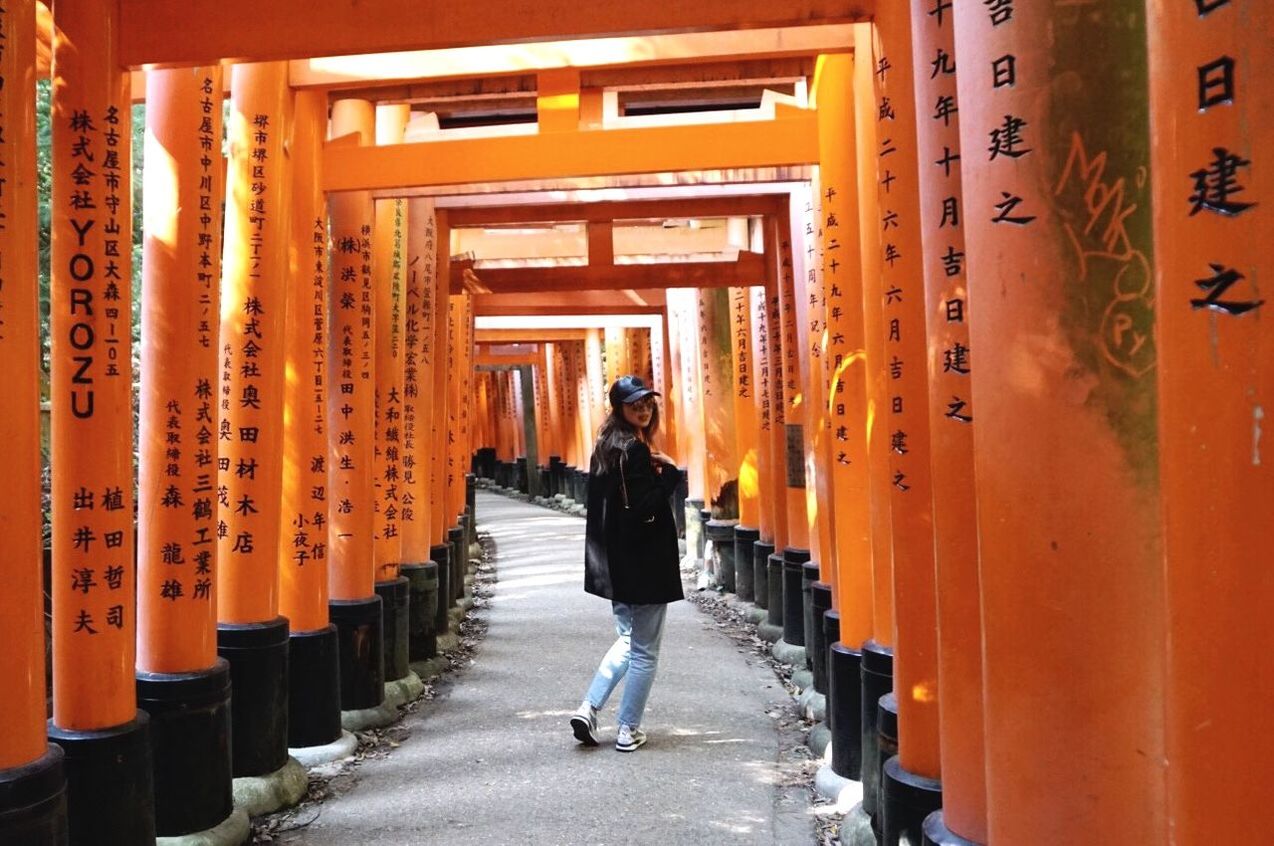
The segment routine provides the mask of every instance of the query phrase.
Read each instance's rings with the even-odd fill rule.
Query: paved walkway
[[[768,712],[791,701],[769,670],[746,662],[743,652],[689,602],[677,603],[670,608],[659,672],[645,718],[649,744],[631,755],[613,749],[618,689],[602,716],[603,745],[589,750],[575,743],[567,723],[599,659],[614,638],[608,602],[582,592],[583,520],[481,491],[476,502],[480,526],[496,543],[497,575],[485,639],[479,644],[474,664],[440,690],[437,699],[406,719],[412,735],[385,759],[367,761],[358,769],[355,787],[328,802],[300,839],[285,840],[315,846],[376,846],[380,844],[587,844],[593,846],[620,844],[813,844],[816,832],[804,787],[782,787],[778,763],[781,734]]]

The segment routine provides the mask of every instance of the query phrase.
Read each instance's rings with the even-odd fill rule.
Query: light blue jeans
[[[587,701],[596,709],[601,709],[621,680],[627,676],[618,716],[619,724],[634,727],[640,726],[657,668],[659,651],[667,610],[667,604],[632,604],[613,602],[613,611],[618,638],[605,655],[595,674],[586,696]]]

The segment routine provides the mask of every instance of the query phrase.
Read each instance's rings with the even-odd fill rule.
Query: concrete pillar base
[[[754,605],[744,608],[744,615],[746,620],[753,625],[760,625],[767,619],[768,613],[766,609],[758,607]]]
[[[937,810],[926,817],[923,826],[923,838],[920,846],[983,846],[950,831],[946,826],[942,810]]]
[[[365,731],[372,728],[383,728],[396,722],[400,716],[397,706],[385,702],[380,705],[372,708],[342,711],[341,716],[342,729],[353,732]]]
[[[258,816],[297,804],[307,791],[308,778],[305,768],[293,758],[289,757],[281,768],[265,775],[236,778],[233,785],[235,807],[244,811],[250,816]]]
[[[826,708],[826,696],[811,687],[803,690],[797,701],[802,715],[806,718],[816,722],[825,722],[827,713]]]
[[[871,824],[871,819],[861,803],[852,807],[842,820],[840,830],[839,839],[841,846],[880,846]]]
[[[408,672],[410,628],[409,610],[410,598],[410,583],[407,577],[401,575],[393,579],[375,582],[375,591],[382,601],[382,646],[384,671],[387,679],[401,678]]]
[[[238,846],[247,842],[251,834],[250,817],[243,808],[236,808],[227,818],[214,827],[206,830],[177,836],[160,836],[155,839],[156,846]]]
[[[776,659],[782,663],[798,667],[805,667],[805,648],[801,645],[794,645],[784,638],[775,642],[771,652]],[[784,629],[785,637],[787,633]]]
[[[813,677],[812,672],[807,669],[796,669],[791,676],[791,682],[802,694],[810,689],[812,686]]]
[[[854,806],[861,802],[862,792],[862,783],[846,778],[835,773],[831,766],[825,764],[816,772],[814,784],[817,794],[831,803],[836,813],[848,814]]]
[[[824,721],[817,721],[810,729],[806,744],[816,758],[823,759],[831,741],[830,730]]]
[[[60,846],[66,842],[67,832],[66,778],[63,765],[64,753],[58,745],[50,744],[40,758],[23,766],[0,770],[0,843],[31,844],[35,846]]]
[[[895,755],[886,762],[883,770],[882,803],[882,814],[883,846],[906,846],[920,842],[925,818],[942,807],[942,782],[908,772],[902,768],[899,760]]]
[[[412,671],[420,678],[426,682],[440,675],[447,665],[446,659],[440,656],[436,656],[426,660],[413,662],[410,666]]]
[[[423,692],[425,687],[424,683],[416,673],[410,671],[401,678],[385,682],[385,705],[399,707],[418,698]]]
[[[351,756],[355,753],[357,746],[357,739],[353,734],[343,729],[336,740],[330,743],[316,746],[298,747],[289,748],[289,755],[304,767],[311,768],[321,765],[335,762]]]
[[[763,619],[757,626],[757,635],[763,640],[770,643],[777,644],[782,639],[782,629],[781,625],[776,625]]]

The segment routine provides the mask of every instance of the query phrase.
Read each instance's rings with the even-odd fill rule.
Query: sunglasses
[[[628,404],[629,408],[638,413],[646,411],[654,410],[656,404],[653,398],[647,397]]]

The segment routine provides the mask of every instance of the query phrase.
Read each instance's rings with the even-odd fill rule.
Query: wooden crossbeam
[[[767,285],[767,263],[763,255],[742,251],[736,262],[688,262],[557,267],[485,268],[471,270],[481,287],[476,293],[497,293],[568,292],[588,290],[620,290],[640,288],[721,287]],[[457,274],[454,262],[452,272],[452,291],[475,290],[464,287],[463,274]]]
[[[480,206],[458,207],[447,209],[452,228],[538,223],[593,222],[624,220],[651,220],[761,216],[774,214],[787,205],[787,195],[766,194],[674,199],[615,201],[534,205]]]

